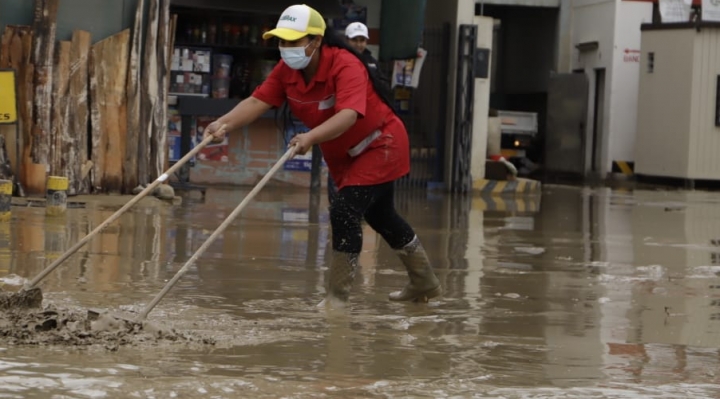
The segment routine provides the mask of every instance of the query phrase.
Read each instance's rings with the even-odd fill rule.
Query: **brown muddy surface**
[[[115,351],[124,346],[156,346],[174,344],[214,345],[214,339],[207,337],[197,336],[191,332],[180,332],[170,329],[166,329],[152,323],[137,323],[105,313],[96,318],[88,316],[88,312],[81,309],[69,309],[50,305],[38,308],[15,309],[0,311],[0,342],[7,345],[18,346],[28,346],[32,345],[47,346],[87,347],[96,346],[111,351]]]
[[[312,198],[304,191],[265,189],[150,315],[142,329],[129,329],[111,319],[87,320],[86,308],[101,308],[132,315],[143,308],[242,199],[247,191],[210,189],[205,200],[188,193],[181,203],[149,202],[129,211],[43,282],[42,308],[0,312],[0,332],[10,321],[12,334],[0,334],[0,398],[351,398],[713,398],[720,397],[720,201],[714,193],[671,191],[618,191],[547,186],[540,200],[456,199],[419,193],[397,195],[398,209],[408,217],[429,252],[446,294],[426,305],[389,303],[386,294],[405,285],[406,276],[394,253],[367,227],[356,284],[347,311],[328,313],[314,306],[323,298],[329,230],[325,197]],[[0,224],[0,291],[14,291],[122,205],[99,197],[84,208],[70,209],[65,217],[46,218],[42,208],[14,207],[12,223]]]

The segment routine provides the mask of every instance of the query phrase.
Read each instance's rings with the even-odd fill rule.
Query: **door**
[[[586,127],[589,84],[587,76],[583,73],[575,73],[571,74],[557,74],[550,77],[548,92],[547,127],[545,151],[546,171],[552,173],[559,173],[576,174],[584,176],[586,171]]]
[[[592,159],[591,170],[594,172],[601,172],[602,164],[602,155],[603,137],[605,114],[605,68],[595,69],[595,88],[593,120],[592,149]]]

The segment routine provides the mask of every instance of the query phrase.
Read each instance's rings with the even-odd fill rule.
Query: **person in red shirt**
[[[338,191],[330,207],[332,234],[332,251],[326,299],[320,305],[342,306],[348,299],[358,265],[358,257],[362,247],[362,218],[398,253],[407,270],[410,281],[402,291],[390,293],[389,299],[395,301],[426,301],[441,294],[442,290],[424,249],[412,228],[396,211],[394,205],[394,182],[409,173],[410,164],[408,135],[403,123],[380,93],[379,82],[373,79],[359,53],[351,49],[343,38],[327,27],[323,18],[317,11],[305,5],[292,5],[282,13],[275,29],[264,33],[263,39],[277,38],[282,59],[254,93],[208,127],[205,134],[221,137],[228,131],[236,130],[252,122],[273,107],[280,107],[286,102],[291,112],[311,130],[293,137],[289,146],[295,146],[296,154],[304,154],[318,143]]]

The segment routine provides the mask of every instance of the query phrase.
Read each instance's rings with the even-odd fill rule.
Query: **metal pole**
[[[321,187],[321,173],[322,157],[322,153],[319,146],[315,145],[312,149],[311,179],[310,187],[312,191],[319,191]]]

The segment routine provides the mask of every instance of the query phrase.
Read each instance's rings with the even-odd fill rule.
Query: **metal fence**
[[[438,27],[429,27],[425,29],[421,47],[428,51],[417,89],[405,88],[396,89],[396,95],[406,89],[409,94],[405,109],[398,109],[398,113],[405,124],[409,134],[411,159],[411,173],[396,183],[399,188],[419,188],[426,189],[429,182],[442,182],[444,175],[444,160],[447,114],[448,78],[450,61],[450,25],[446,24]],[[392,76],[393,62],[383,62],[380,67],[387,76]]]

